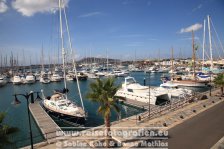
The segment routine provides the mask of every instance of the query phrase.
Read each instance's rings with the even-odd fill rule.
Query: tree
[[[215,85],[219,86],[220,88],[221,86],[221,95],[223,95],[224,79],[224,74],[219,74],[214,80]]]
[[[119,87],[120,86],[115,86],[114,82],[115,82],[114,78],[107,78],[109,79],[102,80],[98,79],[94,82],[90,83],[90,91],[91,92],[87,93],[87,98],[91,101],[98,103],[99,103],[99,107],[97,111],[97,112],[103,116],[106,129],[106,147],[109,147],[109,143],[111,139],[111,137],[109,133],[110,131],[110,118],[112,109],[117,113],[121,112],[120,111],[119,107],[118,107],[116,99],[114,97]]]
[[[9,135],[18,131],[18,128],[14,127],[11,127],[5,124],[3,124],[4,119],[6,115],[6,113],[4,112],[0,112],[0,148],[3,148],[7,145],[12,144],[11,140],[10,142],[8,136]]]

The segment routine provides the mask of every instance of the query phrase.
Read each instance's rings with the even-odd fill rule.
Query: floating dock
[[[39,101],[35,101],[35,102],[30,104],[29,107],[29,109],[42,133],[44,137],[49,143],[54,142],[56,137],[57,137],[57,131],[61,131],[62,133],[61,129],[53,120],[46,112],[40,104],[40,102]]]

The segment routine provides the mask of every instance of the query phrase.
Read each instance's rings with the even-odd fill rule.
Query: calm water
[[[0,89],[0,112],[4,111],[7,112],[7,116],[4,122],[10,125],[18,127],[19,131],[10,138],[16,141],[16,146],[22,146],[26,145],[30,143],[29,136],[29,129],[27,111],[26,104],[26,100],[22,97],[19,96],[19,99],[22,103],[18,106],[14,107],[16,106],[10,105],[14,98],[12,95],[15,93],[24,93],[32,91],[39,91],[43,88],[45,95],[51,95],[54,89],[63,89],[63,82],[52,83],[48,84],[43,84],[36,82],[35,84],[27,85],[18,85],[8,84]],[[88,100],[85,96],[89,89],[89,83],[94,80],[89,79],[88,81],[80,81],[80,86],[84,104],[85,108],[88,113],[88,118],[85,126],[97,126],[103,124],[103,119],[97,112],[98,105]],[[70,91],[68,95],[70,99],[75,101],[77,104],[81,105],[80,99],[79,99],[77,87],[76,82],[68,81],[67,84],[68,88]],[[123,105],[120,105],[121,111],[121,117],[123,118],[131,116],[136,114],[142,112],[140,109]],[[39,129],[31,117],[32,125],[32,129],[34,138],[34,142],[39,142],[43,140],[41,133]],[[150,74],[150,85],[155,86],[159,86],[161,83],[160,78],[161,74],[157,73],[158,74]],[[136,72],[129,75],[132,76],[141,84],[143,84],[143,77],[148,78],[149,74],[145,74],[142,72]],[[117,78],[115,82],[119,84],[124,81],[124,78]],[[112,113],[112,121],[117,120],[118,116],[114,113]],[[59,121],[55,121],[60,126],[69,126]],[[146,78],[146,84],[148,84],[149,80],[148,82]]]

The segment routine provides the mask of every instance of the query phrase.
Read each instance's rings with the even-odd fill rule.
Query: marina
[[[20,130],[19,133],[13,136],[13,140],[15,140],[17,146],[24,146],[29,144],[29,134],[28,127],[25,104],[23,102],[16,108],[11,105],[12,100],[13,102],[13,97],[11,93],[23,93],[31,91],[29,90],[37,91],[41,91],[42,88],[47,96],[51,94],[52,90],[59,88],[60,89],[64,82],[52,82],[48,84],[43,84],[37,81],[33,84],[28,84],[14,85],[13,83],[9,83],[5,86],[1,88],[0,93],[1,94],[0,107],[3,111],[7,111],[9,117],[13,117],[14,114],[17,113],[17,119],[6,119],[6,122],[8,122],[12,125],[19,127]],[[88,90],[89,83],[95,80],[91,79],[86,80],[88,81],[80,81],[81,92],[84,96],[83,97],[83,101],[88,114],[86,122],[84,126],[89,127],[98,126],[103,124],[103,120],[101,116],[96,113],[97,104],[92,103],[85,98],[85,94],[86,94]],[[130,100],[126,100],[125,104],[120,104],[121,112],[121,119],[135,115],[140,113],[148,109],[148,104],[134,101]],[[44,139],[44,135],[42,135],[42,131],[36,123],[32,116],[31,118],[34,142],[38,143]],[[77,91],[77,86],[75,81],[67,81],[67,86],[70,91],[68,95],[72,100],[76,99],[76,103],[81,104],[79,99],[79,95],[72,93],[72,89]],[[161,82],[160,78],[162,74],[160,73],[150,74],[150,85],[155,87],[156,86],[160,86]],[[141,85],[144,85],[144,79],[149,75],[142,72],[131,72],[129,76],[133,76]],[[75,126],[68,123],[66,123],[56,117],[52,116],[52,119],[56,122],[59,127],[70,127]],[[115,81],[119,84],[125,81],[123,77],[118,77]],[[112,113],[112,121],[119,120],[115,113]],[[209,89],[200,89],[200,88],[195,91],[203,91]],[[40,107],[36,103],[35,106]],[[148,83],[146,80],[146,86]],[[6,97],[12,97],[9,99]],[[19,121],[22,119],[24,121]],[[144,106],[144,108],[141,107]]]
[[[222,0],[210,1],[192,1],[186,2],[175,0],[167,4],[158,1],[148,0],[128,0],[110,1],[98,0],[94,1],[46,0],[42,1],[34,0],[30,1],[24,0],[0,0],[0,7],[0,107],[0,148],[46,149],[63,148],[130,148],[197,149],[201,147],[206,148],[222,148],[224,133],[222,110],[224,95],[224,69],[223,22],[224,7]]]

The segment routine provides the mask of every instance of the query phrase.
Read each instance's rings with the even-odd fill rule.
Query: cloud
[[[84,14],[83,14],[77,17],[82,18],[91,17],[100,15],[104,15],[103,14],[102,12],[92,12]]]
[[[3,13],[7,11],[8,10],[8,6],[6,4],[6,0],[0,0],[0,13]]]
[[[24,16],[30,17],[37,13],[55,13],[56,10],[58,10],[58,1],[54,0],[16,0],[12,2],[12,6],[13,8]],[[64,2],[64,6],[67,6],[69,0],[63,0]]]
[[[202,24],[197,23],[195,24],[190,26],[186,28],[182,28],[180,31],[180,33],[184,33],[200,30],[198,29],[202,28]]]
[[[199,4],[198,6],[192,9],[192,12],[194,12],[202,8],[202,4]]]

